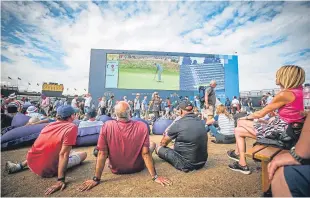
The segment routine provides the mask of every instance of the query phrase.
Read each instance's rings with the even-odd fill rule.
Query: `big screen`
[[[146,89],[169,90],[179,90],[180,86],[179,84],[180,74],[179,57],[175,56],[161,56],[147,55],[125,54],[107,54],[106,75],[106,88],[134,89]]]
[[[133,54],[107,54],[106,75],[106,88],[135,89],[175,90],[184,90],[191,91],[196,90],[200,86],[208,86],[211,80],[216,80],[217,84],[216,90],[223,90],[225,85],[224,78],[225,80],[225,73],[224,66],[230,57],[225,58],[220,55],[208,55],[201,57],[171,56],[141,55]]]

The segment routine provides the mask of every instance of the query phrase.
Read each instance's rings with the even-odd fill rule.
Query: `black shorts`
[[[310,165],[301,165],[297,166],[285,166],[284,169],[284,173],[285,179],[287,183],[292,196],[293,197],[310,197]]]
[[[198,165],[194,165],[185,159],[178,153],[174,150],[170,148],[166,147],[161,147],[158,151],[158,156],[162,159],[166,161],[176,168],[176,169],[180,170],[184,172],[188,172],[190,171],[199,169],[203,167],[205,163],[206,162],[202,162],[202,163]]]

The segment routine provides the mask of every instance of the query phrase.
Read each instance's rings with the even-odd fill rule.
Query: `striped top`
[[[235,124],[234,126],[234,120],[233,118],[229,119],[226,115],[222,114],[216,116],[213,118],[217,121],[218,121],[219,128],[218,132],[224,135],[233,135],[234,133]]]

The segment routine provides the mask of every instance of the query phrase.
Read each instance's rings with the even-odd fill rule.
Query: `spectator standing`
[[[215,107],[216,101],[215,89],[216,85],[217,85],[215,80],[213,80],[210,82],[210,86],[206,89],[205,96],[205,105],[206,111],[208,118],[209,119],[213,118],[214,114]]]
[[[89,93],[85,95],[84,100],[85,98],[84,108],[84,112],[87,113],[88,111],[92,106],[92,98],[90,93]]]
[[[140,95],[138,92],[136,95],[136,99],[135,97],[133,105],[134,113],[134,117],[140,118],[141,114],[140,116],[141,112],[141,106]]]
[[[45,96],[43,93],[41,96],[42,101],[41,102],[41,110],[42,108],[46,116],[49,116],[50,100],[50,98]]]
[[[231,102],[229,98],[227,97],[225,102],[225,106],[228,112],[231,113]]]
[[[231,103],[232,109],[232,113],[235,114],[236,114],[237,111],[239,111],[239,105],[240,105],[239,101],[236,96],[234,96],[232,102]]]

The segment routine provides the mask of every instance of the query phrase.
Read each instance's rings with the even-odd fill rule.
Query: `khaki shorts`
[[[214,114],[214,108],[215,110],[214,106],[210,105],[209,106],[206,110],[205,112],[207,116],[213,116]]]
[[[75,153],[77,152],[71,151],[69,157],[67,168],[68,169],[78,165],[81,163],[81,159],[79,155],[80,154]]]

